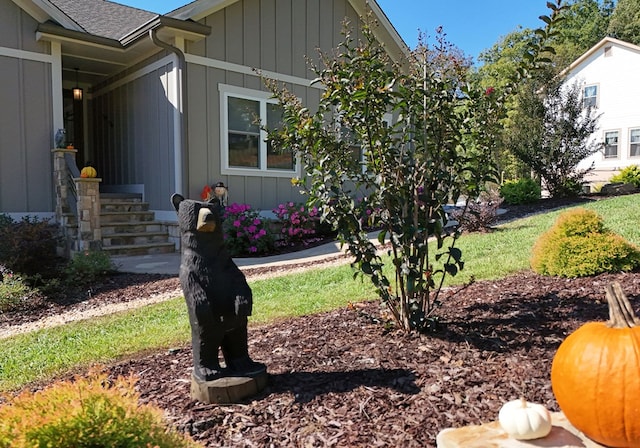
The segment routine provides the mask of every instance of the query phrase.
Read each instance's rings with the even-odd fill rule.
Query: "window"
[[[223,174],[231,174],[291,177],[297,170],[296,161],[291,151],[277,152],[266,140],[266,132],[262,130],[260,124],[264,123],[268,129],[274,129],[282,123],[282,108],[276,101],[270,98],[270,93],[252,90],[226,85],[220,85],[221,99],[221,144],[222,170]]]
[[[583,103],[584,107],[596,107],[598,103],[597,99],[598,89],[598,85],[591,85],[584,87],[583,94]]]
[[[630,129],[629,140],[630,144],[629,157],[640,157],[640,128],[636,128],[634,129]]]
[[[606,131],[605,134],[605,141],[604,158],[618,158],[618,131]]]

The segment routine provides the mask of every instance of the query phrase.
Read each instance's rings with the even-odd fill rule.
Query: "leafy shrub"
[[[13,272],[28,275],[40,274],[45,277],[55,276],[59,262],[56,252],[56,248],[58,240],[58,227],[50,223],[48,219],[39,219],[35,217],[26,216],[17,222],[5,216],[0,221],[0,262]]]
[[[65,269],[65,277],[71,283],[77,285],[85,285],[94,282],[102,276],[114,271],[115,267],[108,254],[102,251],[83,251],[85,252],[76,253],[68,263]]]
[[[450,213],[450,217],[458,222],[461,229],[469,232],[477,231],[484,232],[490,230],[491,226],[497,222],[498,218],[498,210],[504,199],[494,192],[485,192],[475,201],[470,201],[466,210],[462,209],[456,209]]]
[[[517,205],[537,202],[541,197],[541,189],[538,183],[530,178],[522,178],[517,180],[507,180],[500,188],[500,194],[504,199],[505,203],[512,205]]]
[[[22,277],[13,273],[7,269],[0,266],[0,312],[4,312],[10,310],[18,308],[23,303],[32,295],[37,294],[37,290],[33,289],[24,281]]]
[[[640,188],[640,166],[636,165],[631,165],[623,169],[617,174],[613,176],[610,180],[613,183],[617,182],[628,183],[633,184],[635,187]]]
[[[282,245],[292,245],[301,243],[312,238],[317,234],[320,221],[318,209],[315,207],[309,209],[305,205],[300,203],[289,202],[285,204],[280,204],[273,211],[281,224],[280,236]]]
[[[8,398],[8,402],[0,407],[0,447],[134,447],[147,447],[170,448],[200,446],[185,436],[167,428],[163,420],[163,414],[161,410],[150,405],[138,405],[139,396],[135,389],[135,381],[132,377],[128,378],[119,377],[110,384],[105,374],[91,373],[88,378],[78,378],[74,381],[64,381],[38,392],[25,391],[13,398]]]
[[[581,208],[576,208],[560,215],[552,227],[539,238],[534,246],[531,261],[532,269],[539,274],[572,278],[588,276],[608,272],[631,271],[640,265],[640,249],[624,240],[624,239],[605,228],[602,218],[592,211]]]
[[[226,207],[223,217],[223,227],[225,244],[232,256],[253,255],[264,255],[274,250],[274,239],[264,219],[260,217],[258,212],[251,209],[249,205],[234,203]]]

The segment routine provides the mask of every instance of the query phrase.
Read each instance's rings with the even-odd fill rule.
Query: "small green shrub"
[[[631,165],[623,169],[617,174],[613,176],[609,181],[613,183],[619,182],[633,184],[635,187],[640,188],[640,166],[636,165]]]
[[[0,220],[0,263],[12,271],[29,276],[39,274],[46,278],[55,276],[59,262],[56,252],[56,248],[59,236],[57,226],[50,223],[48,219],[41,219],[34,217],[26,216],[17,222],[5,216]]]
[[[539,274],[571,278],[589,276],[607,272],[630,271],[640,266],[640,249],[605,228],[602,218],[593,211],[580,208],[576,208],[560,215],[552,227],[538,238],[533,248],[531,262],[532,269]]]
[[[83,251],[75,254],[68,263],[65,269],[65,276],[68,281],[75,285],[85,285],[94,282],[101,277],[116,270],[116,269],[108,254],[102,251]]]
[[[31,288],[22,278],[22,277],[0,267],[0,312],[4,312],[18,308],[23,303],[32,295],[37,294],[37,290]]]
[[[512,205],[517,205],[537,202],[541,197],[541,186],[531,178],[523,178],[516,180],[507,180],[500,188],[500,194],[504,199],[505,203]]]
[[[200,446],[186,436],[168,428],[163,420],[163,411],[150,405],[139,405],[139,396],[135,389],[135,379],[119,377],[110,384],[106,374],[93,373],[87,378],[78,378],[74,381],[59,382],[48,388],[37,392],[25,391],[15,397],[7,399],[7,403],[0,407],[0,448],[47,447],[148,447],[171,448]]]

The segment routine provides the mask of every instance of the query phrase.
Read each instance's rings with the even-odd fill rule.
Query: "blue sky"
[[[498,39],[521,26],[526,27],[537,27],[544,24],[537,18],[541,15],[550,13],[546,6],[547,0],[378,0],[379,4],[404,40],[412,49],[416,45],[419,29],[431,37],[435,34],[434,30],[442,25],[449,41],[461,48],[467,56],[472,56],[475,61],[481,51],[491,47]],[[163,14],[186,4],[190,0],[113,0],[124,4]]]

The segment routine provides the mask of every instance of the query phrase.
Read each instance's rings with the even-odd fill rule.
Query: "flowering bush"
[[[319,212],[317,207],[308,208],[302,203],[287,202],[289,203],[279,205],[273,212],[282,224],[281,231],[281,243],[284,245],[290,245],[300,243],[304,243],[318,234],[318,228],[320,224]]]
[[[369,277],[398,327],[408,331],[425,331],[432,328],[446,276],[453,276],[463,268],[462,251],[455,246],[459,233],[448,231],[445,206],[462,198],[476,198],[487,182],[497,180],[497,169],[493,160],[506,112],[505,103],[523,79],[548,60],[548,43],[559,16],[561,0],[547,2],[552,17],[542,16],[547,27],[535,30],[536,40],[527,43],[525,59],[518,65],[517,74],[499,89],[482,87],[473,81],[467,62],[457,55],[440,30],[434,48],[422,43],[403,63],[393,64],[368,22],[356,34],[346,26],[344,40],[334,52],[321,54],[319,64],[311,66],[317,82],[323,86],[322,96],[313,111],[303,105],[298,96],[275,81],[266,81],[267,86],[283,107],[283,126],[268,131],[268,142],[277,150],[292,150],[299,159],[306,175],[303,183],[296,179],[295,183],[319,209],[323,222],[330,223],[354,260],[353,265],[359,274]],[[391,262],[385,261],[368,235],[369,227],[380,228],[379,242],[390,242]],[[354,157],[354,144],[358,146],[365,158]],[[402,119],[386,121],[388,115]],[[358,198],[367,199],[359,205]],[[383,268],[390,263],[391,270]]]
[[[268,228],[267,222],[259,216],[258,212],[251,209],[250,205],[233,203],[226,207],[223,216],[223,228],[225,244],[232,256],[251,255],[263,255],[273,250],[274,246],[274,239]]]

